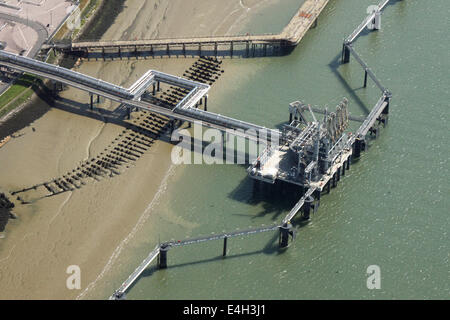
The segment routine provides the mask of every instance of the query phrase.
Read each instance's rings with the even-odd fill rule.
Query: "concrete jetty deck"
[[[174,55],[198,54],[199,55],[205,54],[205,50],[209,50],[212,55],[218,55],[219,51],[224,51],[228,53],[232,56],[236,46],[243,46],[247,56],[254,55],[256,45],[262,46],[264,54],[266,56],[268,47],[279,49],[285,47],[292,47],[297,45],[309,29],[316,21],[318,17],[329,1],[330,0],[306,0],[280,34],[250,35],[228,36],[195,37],[187,38],[157,39],[141,40],[119,41],[96,41],[46,44],[41,48],[46,49],[52,48],[68,52],[102,52],[113,49],[120,55],[128,51],[139,53],[145,51],[153,53],[158,50],[169,56]]]

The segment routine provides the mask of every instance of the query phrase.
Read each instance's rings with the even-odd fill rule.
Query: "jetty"
[[[314,108],[300,101],[295,101],[289,104],[289,121],[279,130],[271,129],[207,111],[206,107],[209,85],[150,70],[128,89],[66,69],[28,58],[10,54],[0,50],[0,65],[38,75],[88,92],[91,97],[91,108],[94,94],[119,102],[126,106],[130,113],[137,108],[150,112],[158,113],[171,119],[173,129],[177,121],[192,123],[194,122],[226,132],[230,129],[245,138],[260,141],[261,136],[268,137],[265,144],[265,149],[247,170],[248,176],[258,183],[266,183],[273,184],[277,181],[300,187],[304,191],[294,207],[279,224],[203,237],[167,242],[157,245],[132,274],[110,298],[119,300],[148,266],[158,258],[158,267],[167,268],[167,251],[171,248],[217,240],[224,240],[223,256],[226,256],[228,239],[232,237],[246,236],[262,232],[279,231],[279,247],[284,250],[296,236],[296,232],[291,223],[300,213],[302,219],[309,220],[311,212],[316,212],[320,204],[321,193],[337,186],[341,178],[350,167],[352,161],[358,159],[366,146],[367,133],[378,137],[381,128],[387,125],[392,94],[375,75],[354,48],[354,43],[365,27],[370,26],[374,31],[381,28],[380,14],[390,0],[383,0],[353,33],[343,41],[341,64],[349,63],[351,54],[364,70],[364,88],[367,87],[368,76],[372,79],[382,94],[366,118],[351,116],[348,111],[348,100],[344,98],[333,110]],[[177,104],[168,108],[148,101],[164,84],[183,90],[184,96]],[[362,123],[355,133],[346,132],[350,121]],[[311,17],[304,13],[300,17],[309,19],[315,17],[311,11]],[[325,5],[327,1],[305,1]],[[204,110],[199,109],[200,104],[204,106]],[[298,38],[290,38],[293,43]],[[317,11],[321,7],[313,6]],[[317,114],[324,115],[320,119]],[[301,36],[301,31],[295,32]]]
[[[118,41],[75,41],[70,43],[58,42],[49,43],[42,46],[43,50],[53,49],[82,57],[94,56],[105,59],[107,55],[121,57],[142,55],[146,56],[163,55],[168,57],[179,56],[200,56],[204,55],[215,56],[228,56],[239,55],[247,57],[256,57],[259,53],[263,56],[281,54],[290,48],[297,46],[308,30],[317,23],[318,17],[330,0],[306,0],[280,34],[246,35],[218,36],[138,40]]]

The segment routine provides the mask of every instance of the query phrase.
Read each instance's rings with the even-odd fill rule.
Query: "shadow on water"
[[[358,90],[362,88],[353,89],[341,74],[339,71],[339,67],[342,66],[340,59],[341,59],[341,54],[338,54],[329,64],[329,66],[331,70],[336,77],[344,87],[345,91],[350,95],[350,99],[351,99],[356,102],[356,103],[360,108],[366,115],[370,113],[370,111],[365,104],[356,93],[357,89]]]

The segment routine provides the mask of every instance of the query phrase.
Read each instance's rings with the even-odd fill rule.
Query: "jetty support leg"
[[[280,248],[284,248],[288,247],[289,243],[289,232],[290,228],[289,227],[289,223],[286,223],[279,227],[280,228],[279,245]]]
[[[367,86],[368,73],[367,70],[365,70],[364,83],[363,87],[366,88]]]
[[[355,140],[354,147],[354,151],[353,153],[355,158],[359,158],[361,154],[361,151],[363,147],[363,140],[359,138],[356,138]]]
[[[90,109],[93,110],[93,94],[90,94]]]
[[[346,43],[343,44],[342,57],[342,64],[345,64],[350,62],[350,51]]]
[[[226,235],[224,238],[223,253],[223,257],[225,257],[227,253],[227,241],[228,237]]]
[[[160,248],[158,260],[158,265],[160,269],[164,269],[167,268],[167,253],[170,247],[162,245]]]

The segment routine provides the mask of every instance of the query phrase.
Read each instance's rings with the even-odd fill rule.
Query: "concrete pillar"
[[[156,86],[154,82],[152,84],[153,96],[157,95],[156,94]]]
[[[231,41],[230,48],[230,56],[232,59],[233,55],[233,41]]]
[[[347,170],[349,170],[350,169],[350,165],[351,157],[348,157],[347,162]]]
[[[366,69],[365,71],[364,81],[364,85],[363,85],[365,89],[367,87],[367,83],[368,73]]]
[[[289,243],[289,232],[291,228],[291,224],[288,222],[279,227],[280,231],[279,242],[279,246],[280,248],[284,248],[288,247]]]
[[[356,138],[353,146],[354,148],[353,154],[355,158],[359,158],[360,157],[362,148],[363,140],[359,138]]]
[[[199,57],[201,57],[201,52],[202,54],[201,47],[201,43],[199,43],[198,52]]]
[[[182,51],[185,58],[186,56],[186,50],[185,45],[183,42],[182,49]]]
[[[345,171],[346,163],[344,162],[342,166],[342,176],[345,176]]]
[[[204,98],[204,110],[207,111],[207,107],[208,95],[205,95]]]
[[[246,45],[246,57],[249,57],[249,43],[247,40]]]
[[[263,45],[264,51],[264,56],[267,56],[267,44],[265,44]]]
[[[336,173],[334,173],[332,179],[332,186],[334,189],[337,185]]]
[[[164,269],[167,268],[167,253],[169,249],[169,247],[165,245],[163,245],[160,247],[159,258],[158,264],[160,269]]]
[[[169,58],[170,56],[170,49],[169,44],[166,44],[166,53]]]
[[[127,118],[128,120],[131,119],[131,108],[129,107],[127,107]]]
[[[100,97],[101,96],[97,95],[97,104],[101,103],[100,102]]]
[[[122,60],[121,49],[119,45],[118,49],[118,53],[120,60]]]
[[[93,94],[90,94],[90,109],[93,110]]]
[[[331,189],[331,183],[329,180],[326,185],[327,189],[327,194],[329,194]]]
[[[218,45],[216,41],[214,44],[214,56],[217,57]]]
[[[105,55],[105,49],[106,48],[102,47],[102,55],[104,62],[106,60]]]
[[[346,44],[344,42],[343,46],[342,57],[342,64],[345,64],[350,62],[350,51]]]
[[[289,118],[289,124],[292,123],[292,113],[290,113]]]
[[[159,93],[160,89],[160,81],[157,81],[157,90]]]
[[[228,237],[226,235],[224,238],[223,253],[223,257],[225,257],[227,253],[227,241]]]

